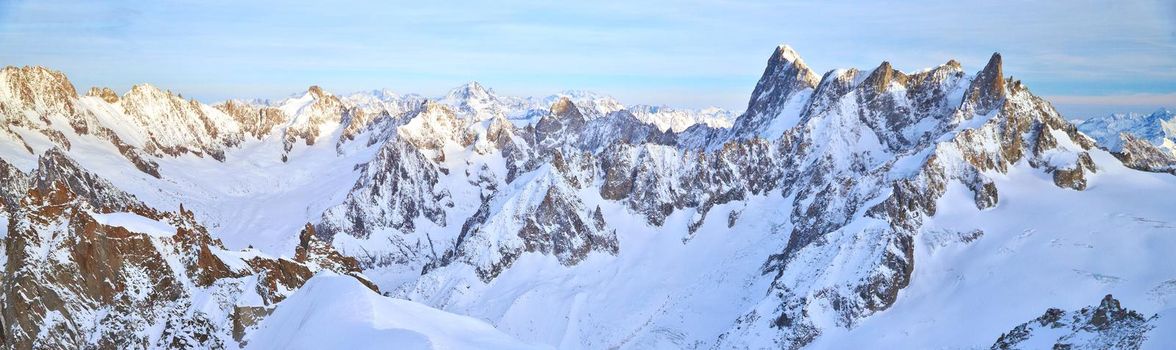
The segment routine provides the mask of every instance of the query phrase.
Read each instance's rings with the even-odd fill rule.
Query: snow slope
[[[813,344],[814,348],[857,348],[862,347],[905,348],[988,347],[1011,326],[1036,317],[1049,307],[1070,310],[1082,308],[1110,293],[1129,307],[1149,316],[1176,305],[1176,291],[1168,287],[1176,282],[1176,266],[1162,263],[1176,245],[1176,219],[1167,208],[1176,205],[1176,198],[1169,196],[1137,196],[1141,193],[1175,193],[1176,177],[1135,171],[1119,164],[1106,152],[1093,153],[1100,168],[1085,191],[1073,191],[1052,186],[1051,180],[1021,166],[995,180],[1001,190],[1001,203],[992,209],[979,210],[969,202],[972,193],[962,186],[951,186],[940,202],[938,213],[924,227],[915,258],[921,264],[893,307],[864,320],[853,329],[831,332]]]
[[[1150,114],[1130,113],[1124,113],[1086,119],[1078,126],[1081,131],[1094,138],[1102,145],[1114,151],[1120,151],[1123,145],[1119,134],[1129,134],[1163,148],[1169,152],[1176,154],[1176,113],[1165,108],[1161,108]]]
[[[775,48],[744,112],[732,121],[717,111],[698,112],[624,105],[606,96],[573,90],[542,98],[502,96],[474,82],[435,99],[380,90],[337,97],[317,86],[278,102],[228,102],[210,107],[143,84],[122,97],[101,88],[79,97],[62,74],[39,68],[6,68],[0,78],[0,172],[6,230],[68,252],[87,252],[49,234],[29,235],[23,210],[54,219],[74,217],[129,229],[154,241],[179,240],[187,251],[158,253],[171,267],[154,275],[181,276],[171,310],[208,309],[198,317],[175,319],[201,323],[229,348],[362,347],[372,344],[414,348],[793,348],[988,348],[1004,333],[1051,308],[1078,310],[1110,293],[1142,315],[1170,314],[1176,275],[1166,256],[1176,248],[1176,175],[1133,170],[1165,161],[1134,143],[1104,150],[1019,81],[1006,77],[999,53],[977,72],[954,62],[907,74],[884,62],[871,69],[837,69],[819,76],[789,46]],[[82,198],[102,203],[107,209],[76,217],[24,199],[41,198],[62,180]],[[187,231],[143,213],[176,209],[200,235],[194,244]],[[90,239],[105,238],[46,218],[37,232],[66,232]],[[68,325],[66,315],[39,314],[21,331]],[[133,269],[101,277],[147,285],[156,282]],[[139,332],[146,339],[200,339],[201,334],[179,336],[161,331]],[[45,267],[6,245],[7,262]],[[107,332],[88,337],[127,346]],[[15,296],[2,299],[11,310],[27,300]],[[1158,335],[1144,344],[1161,347],[1171,340]],[[127,192],[98,191],[93,183]],[[86,290],[81,281],[62,290]],[[1156,327],[1172,324],[1160,315]]]
[[[274,312],[261,323],[258,330],[247,338],[248,349],[385,349],[391,347],[402,349],[541,349],[546,347],[531,346],[513,339],[486,323],[472,318],[443,312],[417,303],[382,296],[370,290],[351,277],[322,273],[310,279],[295,293],[278,305]]]

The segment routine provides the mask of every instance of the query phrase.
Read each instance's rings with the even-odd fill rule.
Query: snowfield
[[[249,349],[386,349],[390,347],[400,349],[546,349],[519,342],[484,322],[468,317],[440,311],[418,303],[381,296],[368,289],[351,277],[321,274],[312,278],[297,292],[281,303],[278,307],[247,340]]]
[[[623,104],[605,95],[570,90],[543,97],[502,96],[475,81],[435,98],[378,90],[337,96],[317,86],[279,101],[228,101],[210,106],[143,83],[122,95],[99,87],[80,95],[61,73],[38,67],[5,68],[0,76],[0,232],[3,241],[0,304],[6,311],[0,347],[95,348],[715,349],[974,348],[1097,348],[1160,349],[1176,347],[1176,278],[1176,170],[1171,112],[1091,118],[1076,127],[1004,70],[999,53],[978,71],[953,60],[919,72],[903,73],[885,62],[874,68],[813,72],[793,49],[782,44],[773,53],[744,113]]]
[[[952,186],[940,201],[940,209],[923,230],[915,259],[925,268],[916,268],[912,284],[902,292],[894,307],[862,321],[854,330],[839,330],[813,344],[815,348],[901,347],[926,349],[960,347],[987,347],[1012,325],[1037,317],[1048,308],[1071,310],[1091,305],[1107,294],[1112,294],[1126,306],[1145,315],[1170,314],[1176,303],[1176,266],[1162,263],[1176,246],[1176,221],[1169,209],[1176,201],[1173,197],[1140,194],[1176,192],[1176,176],[1138,172],[1117,164],[1107,152],[1094,152],[1097,163],[1104,164],[1092,178],[1090,187],[1081,192],[1053,187],[1052,180],[1022,166],[996,179],[1002,197],[998,207],[980,211],[969,203],[971,193],[960,185]],[[1171,340],[1155,339],[1159,349],[1172,345]]]

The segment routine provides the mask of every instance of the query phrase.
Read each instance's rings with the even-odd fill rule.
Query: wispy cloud
[[[1088,96],[1072,95],[1046,96],[1045,98],[1053,103],[1075,105],[1105,105],[1120,106],[1141,105],[1164,106],[1176,106],[1176,93],[1142,93],[1138,94],[1112,95]]]
[[[622,1],[560,2],[508,0],[494,2],[458,1],[231,2],[227,1],[111,2],[0,0],[0,64],[40,64],[63,70],[80,86],[103,85],[124,88],[145,80],[206,100],[246,96],[282,96],[315,83],[340,91],[388,87],[401,91],[437,94],[466,81],[479,80],[504,93],[538,95],[568,88],[599,90],[631,103],[668,103],[696,107],[713,105],[741,109],[771,50],[780,42],[791,43],[818,71],[844,67],[873,67],[885,59],[904,70],[917,70],[958,58],[968,69],[979,69],[994,50],[1004,53],[1007,73],[1022,79],[1038,93],[1059,96],[1099,96],[1172,93],[1176,85],[1176,3],[1163,0],[1120,2],[1029,2],[1017,1],[951,2],[923,0],[866,4],[852,1]]]
[[[1044,96],[1046,100],[1050,101],[1064,115],[1071,118],[1084,118],[1123,112],[1150,112],[1160,108],[1176,106],[1176,92],[1172,93],[1140,93],[1113,95],[1066,95]]]

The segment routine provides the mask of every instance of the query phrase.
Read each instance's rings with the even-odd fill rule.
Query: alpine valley
[[[815,72],[787,45],[774,49],[743,113],[623,104],[607,96],[574,90],[547,97],[510,97],[472,82],[436,99],[384,90],[337,96],[318,86],[279,101],[235,100],[208,105],[145,83],[122,93],[99,87],[80,94],[63,73],[40,67],[6,67],[0,75],[0,345],[13,349],[237,348],[630,349],[946,349],[1172,349],[1176,340],[1176,148],[1171,114],[1111,116],[1074,125],[1020,81],[1007,76],[998,53],[976,70],[953,60],[918,72],[899,72],[886,61],[874,68]]]

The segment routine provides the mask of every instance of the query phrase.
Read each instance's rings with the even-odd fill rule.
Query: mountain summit
[[[1002,348],[1045,344],[1171,348],[1176,266],[1167,262],[1176,246],[1176,176],[1166,172],[1165,134],[1172,115],[1114,116],[1074,126],[1023,83],[1006,76],[998,53],[978,72],[953,61],[919,72],[902,72],[886,60],[874,68],[813,72],[793,49],[784,44],[772,52],[742,114],[623,104],[607,96],[573,90],[544,97],[513,97],[471,82],[439,98],[379,91],[337,95],[317,86],[282,101],[228,101],[211,106],[144,84],[122,95],[98,88],[80,97],[63,74],[36,66],[0,70],[0,199],[2,348],[258,348],[354,346],[485,348]]]

